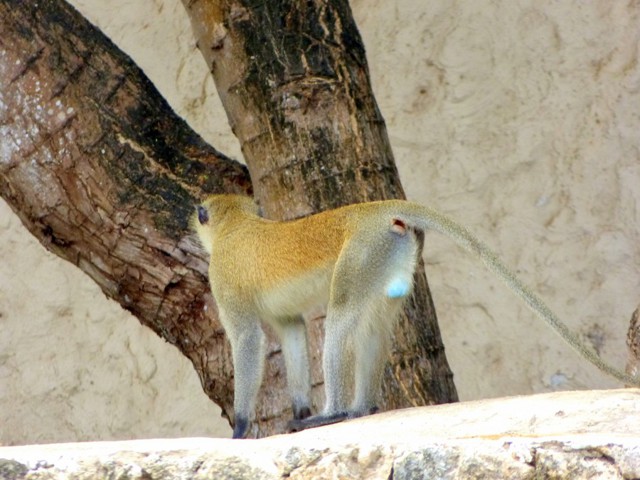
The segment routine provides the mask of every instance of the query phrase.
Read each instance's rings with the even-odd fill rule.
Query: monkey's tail
[[[627,374],[603,361],[594,351],[590,349],[545,305],[543,301],[519,280],[486,245],[476,238],[464,227],[438,211],[418,204],[409,203],[408,211],[402,212],[408,214],[407,223],[417,225],[424,229],[432,229],[451,238],[460,246],[480,258],[488,269],[493,272],[540,317],[552,327],[575,351],[602,371],[627,384],[640,387],[640,379]]]

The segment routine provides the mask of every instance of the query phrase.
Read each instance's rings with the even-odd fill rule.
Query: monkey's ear
[[[209,214],[206,208],[201,205],[198,205],[197,208],[198,220],[202,226],[203,225],[206,224],[209,220]]]

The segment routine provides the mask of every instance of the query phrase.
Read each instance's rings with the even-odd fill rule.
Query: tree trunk
[[[252,178],[255,194],[268,217],[279,219],[293,218],[354,202],[403,197],[384,122],[372,93],[363,44],[346,0],[319,2],[224,0],[183,0],[191,19],[199,48],[210,67],[233,130],[238,137]],[[384,381],[384,409],[456,401],[457,395],[447,362],[423,267],[416,276],[416,289],[396,332],[396,340]],[[281,392],[284,382],[263,388],[259,410],[262,432],[272,431],[273,414],[281,418],[287,403],[273,401],[276,387]],[[272,344],[268,371],[282,372],[276,378],[284,379],[284,367],[276,345]],[[313,374],[315,406],[321,401],[321,376],[317,357]],[[311,352],[321,352],[320,328],[314,323]]]
[[[232,410],[233,396],[229,383],[233,371],[228,344],[215,315],[206,277],[207,259],[190,234],[188,223],[194,204],[209,192],[251,192],[246,169],[211,148],[175,114],[140,70],[117,48],[68,4],[53,0],[0,0],[0,194],[45,247],[78,266],[100,285],[103,291],[192,360],[207,394],[228,413]]]

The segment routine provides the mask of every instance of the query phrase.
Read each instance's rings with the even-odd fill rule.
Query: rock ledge
[[[192,479],[361,478],[365,479],[536,478],[640,478],[640,389],[567,392],[505,398],[388,412],[349,422],[290,435],[243,441],[203,438],[146,440],[0,447],[0,479],[84,479],[107,478],[130,479]]]

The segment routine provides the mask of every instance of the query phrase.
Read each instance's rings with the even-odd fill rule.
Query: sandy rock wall
[[[640,301],[639,195],[636,185],[640,177],[640,6],[630,2],[600,0],[581,4],[540,4],[536,2],[444,2],[355,0],[351,3],[366,45],[375,92],[386,121],[408,198],[440,208],[466,225],[488,243],[572,327],[614,364],[624,365],[624,337],[631,313]],[[226,434],[228,430],[204,395],[189,364],[175,351],[106,299],[84,274],[46,253],[26,232],[4,203],[0,204],[0,443]],[[557,390],[610,387],[616,385],[579,359],[476,262],[446,240],[428,234],[425,260],[449,358],[462,399]],[[239,151],[191,34],[179,0],[73,0],[73,4],[101,28],[141,66],[180,114],[218,149],[239,159]]]

